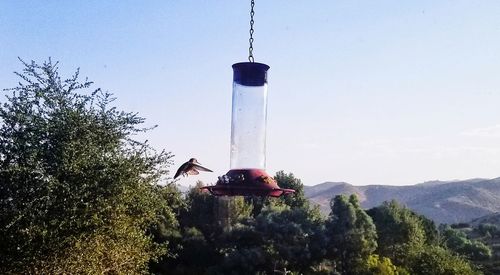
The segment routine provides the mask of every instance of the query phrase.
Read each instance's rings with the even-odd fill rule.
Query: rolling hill
[[[368,208],[380,205],[382,202],[394,199],[420,214],[422,214],[432,219],[437,223],[450,223],[468,222],[472,220],[483,216],[500,212],[500,178],[493,179],[473,179],[461,181],[435,181],[407,186],[396,186],[378,185],[356,186],[343,182],[327,182],[313,186],[304,186],[304,190],[307,197],[314,203],[319,205],[323,213],[329,213],[329,202],[332,197],[339,194],[357,194],[363,207]]]

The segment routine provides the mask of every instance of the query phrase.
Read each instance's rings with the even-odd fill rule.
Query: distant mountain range
[[[493,214],[500,212],[500,178],[494,179],[473,179],[461,181],[435,181],[407,186],[372,185],[362,186],[356,186],[343,182],[327,182],[313,186],[304,186],[305,195],[314,203],[318,204],[324,213],[329,213],[330,209],[329,204],[330,199],[336,195],[341,194],[357,194],[363,207],[370,208],[380,205],[384,201],[388,201],[393,199],[405,205],[416,212],[432,219],[437,223],[450,223],[469,222],[483,216]]]

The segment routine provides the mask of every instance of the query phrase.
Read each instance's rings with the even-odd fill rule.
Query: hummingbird
[[[202,166],[201,165],[195,158],[191,158],[191,159],[180,166],[177,171],[174,177],[174,179],[175,179],[181,175],[185,176],[190,175],[198,175],[200,171],[213,172],[213,171],[209,169]]]

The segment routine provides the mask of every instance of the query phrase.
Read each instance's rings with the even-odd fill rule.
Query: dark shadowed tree
[[[216,245],[216,240],[223,231],[221,226],[217,219],[217,198],[201,190],[203,183],[198,181],[194,187],[190,189],[185,198],[185,206],[180,211],[181,237],[178,241],[179,249],[175,258],[167,258],[161,261],[157,270],[158,274],[203,274],[209,267],[222,260],[222,254],[218,252]]]
[[[177,259],[169,259],[171,268],[165,270],[165,274],[255,274],[261,272],[273,274],[275,270],[280,271],[286,270],[305,273],[313,271],[312,267],[322,261],[325,253],[324,221],[317,208],[310,208],[307,201],[291,200],[283,200],[275,198],[268,198],[262,201],[261,207],[255,217],[252,214],[253,202],[260,198],[247,198],[246,203],[242,197],[226,198],[219,198],[198,190],[203,185],[199,183],[197,187],[188,193],[186,211],[180,218],[184,234],[182,244],[183,248]],[[291,181],[301,184],[299,180],[295,179],[291,174],[287,175],[281,174]]]
[[[157,243],[169,245],[168,253],[162,256],[156,261],[150,263],[150,271],[155,274],[160,273],[165,270],[168,270],[169,266],[165,264],[177,258],[182,250],[182,235],[179,221],[181,213],[185,211],[187,206],[184,197],[181,192],[175,184],[171,183],[164,186],[155,186],[156,190],[161,197],[162,200],[169,206],[171,211],[162,211],[158,217],[157,221],[150,229],[153,239]]]
[[[252,208],[250,204],[246,203],[242,197],[216,197],[205,191],[199,189],[204,185],[199,180],[196,185],[188,191],[185,201],[185,206],[181,209],[179,218],[181,226],[181,238],[176,242],[181,249],[178,250],[175,258],[167,258],[158,263],[156,271],[160,274],[202,274],[211,268],[221,263],[224,257],[225,252],[220,249],[224,246],[224,240],[223,235],[239,224],[241,220],[246,219],[250,217]]]

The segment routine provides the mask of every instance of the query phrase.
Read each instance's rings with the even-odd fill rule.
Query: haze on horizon
[[[473,1],[327,1],[256,0],[255,61],[270,64],[267,148],[267,167],[270,172],[281,170],[292,172],[308,186],[328,181],[342,181],[357,185],[377,184],[404,185],[428,181],[479,178],[495,178],[500,176],[500,23],[500,2],[492,0]],[[16,57],[41,62],[49,57],[61,61],[61,73],[68,77],[79,66],[82,75],[95,82],[94,88],[100,87],[114,93],[120,108],[140,113],[150,125],[158,124],[158,128],[148,134],[147,138],[155,147],[168,149],[176,155],[173,170],[192,156],[216,172],[180,180],[181,185],[189,185],[200,179],[208,183],[214,181],[229,169],[232,63],[246,61],[248,46],[248,1],[149,1],[141,3],[130,1],[43,1],[0,1],[0,88],[15,87],[18,80],[12,72],[23,68]]]

